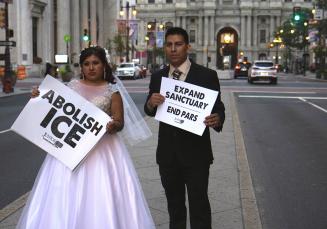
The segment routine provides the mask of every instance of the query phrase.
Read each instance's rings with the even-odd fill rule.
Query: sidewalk
[[[220,135],[211,130],[211,137],[215,160],[210,170],[209,191],[209,195],[212,211],[212,229],[261,229],[261,223],[258,213],[246,156],[244,144],[232,93],[223,93],[223,101],[226,107],[226,119],[223,131]],[[158,122],[152,118],[146,116],[146,121],[153,133],[152,137],[137,145],[129,148],[130,153],[137,171],[157,229],[169,229],[169,221],[164,191],[161,184],[157,165],[155,161],[155,153],[157,142],[158,126]],[[0,210],[0,229],[14,229],[26,200],[27,195],[20,198],[3,209]],[[24,87],[17,87],[24,82],[17,82],[14,93],[5,96],[9,96],[18,93],[23,93],[31,90]],[[36,84],[43,79],[26,79],[25,83],[29,85]]]

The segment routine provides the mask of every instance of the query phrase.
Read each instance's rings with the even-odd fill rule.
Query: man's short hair
[[[189,37],[187,31],[180,27],[172,27],[168,29],[167,30],[165,34],[165,41],[169,35],[179,35],[183,36],[185,44],[189,44]]]

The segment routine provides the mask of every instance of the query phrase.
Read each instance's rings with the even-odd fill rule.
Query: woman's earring
[[[106,71],[104,69],[103,79],[106,80]]]

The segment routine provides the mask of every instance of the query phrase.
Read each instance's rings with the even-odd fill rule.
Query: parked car
[[[140,72],[141,74],[141,69],[135,63],[131,62],[129,63],[122,63],[118,66],[116,70],[115,75],[121,79],[125,79],[127,78],[132,79],[136,79],[141,77]]]
[[[251,63],[246,61],[242,61],[244,62],[240,62],[235,65],[234,72],[234,76],[235,80],[236,78],[241,76],[243,77],[247,77],[248,75],[248,71],[251,66]]]
[[[249,70],[248,79],[249,84],[250,83],[252,83],[255,81],[267,81],[271,83],[272,84],[277,84],[277,69],[272,61],[266,60],[255,60],[253,64]]]

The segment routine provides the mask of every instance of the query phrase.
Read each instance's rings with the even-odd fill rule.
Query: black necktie
[[[175,69],[172,74],[173,78],[173,79],[178,80],[179,80],[180,76],[181,76],[182,72],[177,69]]]

